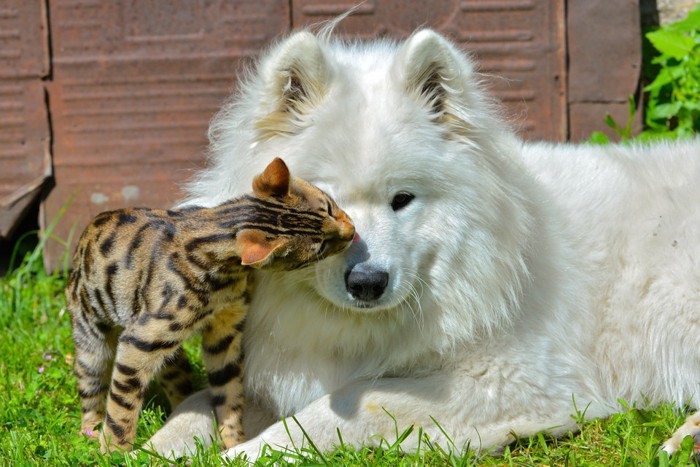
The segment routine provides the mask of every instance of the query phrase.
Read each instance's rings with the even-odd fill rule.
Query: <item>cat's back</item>
[[[180,220],[183,216],[177,212],[145,208],[127,208],[103,212],[96,216],[86,228],[80,238],[73,259],[72,270],[66,291],[69,306],[80,301],[81,288],[107,309],[112,309],[117,315],[125,303],[131,308],[143,285],[151,283],[161,273],[164,263],[176,246],[175,240]]]
[[[73,266],[74,270],[87,268],[91,270],[90,266],[113,260],[122,259],[127,262],[126,266],[130,268],[141,259],[135,255],[143,246],[151,245],[157,241],[172,241],[177,230],[176,226],[178,215],[173,215],[173,211],[145,208],[127,208],[118,210],[106,211],[98,214],[86,228],[80,238],[74,257]]]

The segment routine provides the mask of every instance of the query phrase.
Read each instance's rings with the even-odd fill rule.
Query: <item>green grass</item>
[[[43,270],[39,246],[25,255],[20,265],[0,280],[0,465],[169,465],[168,461],[143,452],[134,459],[115,454],[108,456],[100,454],[97,444],[79,434],[79,403],[71,368],[73,350],[69,318],[64,308],[63,288],[66,280],[60,273],[48,274]],[[501,455],[481,457],[474,453],[455,453],[438,446],[433,446],[425,435],[418,455],[404,454],[396,444],[384,443],[380,448],[355,450],[348,446],[331,453],[296,452],[289,455],[304,464],[359,465],[500,465],[612,465],[649,466],[687,465],[691,456],[690,444],[671,460],[657,456],[658,445],[683,421],[683,416],[666,405],[651,411],[630,410],[607,419],[585,422],[580,433],[556,441],[541,435],[521,440],[505,449]],[[149,401],[141,416],[138,443],[143,442],[161,426],[166,416],[165,407],[157,393]],[[214,449],[199,448],[192,465],[222,465]],[[270,449],[260,464],[281,462],[282,453]],[[196,343],[190,344],[187,351],[197,359]],[[407,436],[413,428],[396,431]],[[175,464],[184,465],[186,460],[180,459]]]

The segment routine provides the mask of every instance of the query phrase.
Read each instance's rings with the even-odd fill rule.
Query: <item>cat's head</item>
[[[265,221],[259,229],[245,229],[237,234],[237,244],[243,265],[266,270],[291,270],[303,267],[342,251],[352,242],[355,236],[355,229],[352,221],[346,213],[338,207],[334,200],[320,189],[297,177],[292,177],[287,166],[280,158],[275,158],[263,172],[254,178],[252,196],[264,202]]]

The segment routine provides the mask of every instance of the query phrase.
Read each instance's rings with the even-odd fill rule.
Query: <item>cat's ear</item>
[[[265,236],[263,232],[257,230],[247,229],[238,233],[236,237],[236,243],[237,251],[241,259],[242,266],[249,266],[257,269],[266,265],[272,257],[274,252],[283,246],[283,242],[270,242]]]
[[[253,190],[255,195],[260,197],[279,196],[285,196],[289,194],[291,176],[288,167],[281,158],[275,158],[266,168],[263,172],[254,178],[253,183]]]

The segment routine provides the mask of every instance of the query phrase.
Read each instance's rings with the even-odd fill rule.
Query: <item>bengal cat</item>
[[[71,316],[75,349],[74,371],[81,400],[81,431],[100,438],[103,451],[131,449],[147,385],[156,373],[172,405],[176,405],[191,392],[191,368],[181,345],[194,332],[201,331],[203,355],[223,444],[228,448],[242,441],[241,333],[252,289],[252,269],[289,270],[300,268],[343,250],[354,238],[354,226],[349,218],[328,195],[303,180],[291,176],[285,163],[278,157],[254,180],[252,193],[211,208],[189,207],[167,211],[143,208],[122,209],[99,214],[82,234],[73,259],[73,269],[66,288],[67,307]],[[102,423],[101,437],[94,431]]]

